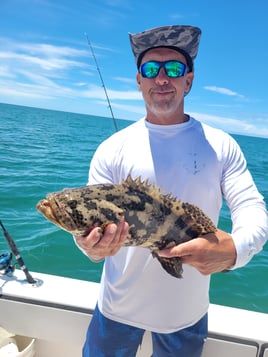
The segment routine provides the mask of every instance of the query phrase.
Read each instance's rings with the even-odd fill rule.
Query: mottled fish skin
[[[95,227],[104,227],[111,222],[118,223],[124,219],[129,225],[129,235],[123,246],[136,246],[149,248],[153,256],[157,258],[165,270],[174,277],[181,278],[183,269],[180,258],[163,258],[158,256],[157,251],[174,246],[206,234],[215,232],[216,228],[210,219],[196,206],[179,200],[169,194],[162,194],[159,188],[145,181],[141,181],[140,177],[134,180],[129,176],[120,184],[104,184],[92,185],[76,188],[65,189],[61,191],[48,194],[45,199],[38,202],[37,209],[50,221],[71,234],[80,235],[86,235]]]

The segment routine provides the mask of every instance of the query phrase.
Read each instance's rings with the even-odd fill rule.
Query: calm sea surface
[[[29,270],[99,282],[102,265],[92,263],[80,253],[73,242],[72,236],[45,220],[37,211],[35,207],[38,200],[42,198],[49,192],[60,190],[65,187],[74,187],[86,184],[89,165],[93,153],[101,141],[115,132],[112,119],[99,117],[9,105],[0,103],[0,218],[15,241]],[[213,303],[243,308],[268,313],[268,245],[245,267],[229,273],[216,273],[212,278],[210,295]],[[268,139],[233,135],[244,151],[251,172],[260,191],[268,203]],[[230,230],[230,221],[228,211],[224,205],[221,213],[220,228]],[[8,244],[0,231],[0,254],[9,251]],[[118,127],[122,128],[130,124],[130,121],[117,120]]]

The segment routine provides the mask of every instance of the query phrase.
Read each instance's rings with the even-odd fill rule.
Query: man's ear
[[[140,74],[139,71],[136,75],[136,79],[138,87],[139,92],[141,90],[140,85]]]
[[[190,91],[192,86],[192,85],[194,77],[194,73],[192,72],[188,73],[186,75],[186,84],[184,92],[185,97]]]

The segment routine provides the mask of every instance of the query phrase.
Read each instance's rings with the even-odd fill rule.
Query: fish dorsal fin
[[[172,198],[170,194],[165,195],[161,192],[160,187],[155,186],[155,184],[151,183],[149,185],[148,179],[142,181],[141,176],[138,176],[138,177],[134,179],[129,174],[126,179],[122,182],[122,185],[125,186],[129,187],[130,189],[146,193],[148,195],[152,198],[157,201],[162,202],[170,200],[176,201],[176,198]]]
[[[170,193],[164,194],[161,190],[159,186],[157,186],[153,183],[148,183],[148,179],[142,181],[141,176],[138,176],[138,177],[134,179],[129,174],[126,179],[122,182],[122,185],[128,187],[134,191],[138,191],[146,193],[149,196],[154,200],[169,207],[173,212],[174,210],[174,214],[177,214],[177,205],[181,206],[182,202]]]

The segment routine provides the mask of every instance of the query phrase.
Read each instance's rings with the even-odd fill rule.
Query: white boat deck
[[[35,279],[43,283],[39,287],[26,283],[24,273],[18,270],[12,278],[0,275],[0,326],[16,335],[29,337],[35,339],[35,357],[81,357],[81,351],[84,341],[87,328],[96,303],[99,287],[97,283],[83,281],[38,273],[31,273]],[[203,357],[268,357],[268,314],[259,313],[215,305],[211,305],[209,311],[209,337],[205,345]],[[151,357],[151,345],[150,334],[146,332],[141,349],[137,352],[137,357]]]

